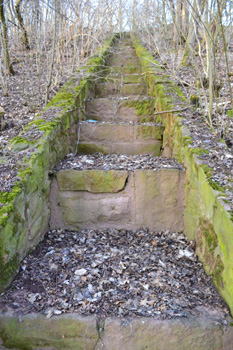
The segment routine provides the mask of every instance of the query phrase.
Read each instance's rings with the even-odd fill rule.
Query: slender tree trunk
[[[21,13],[21,5],[23,0],[17,0],[16,3],[15,7],[17,19],[21,28],[21,29],[23,33],[23,41],[24,45],[27,50],[30,50],[29,41],[28,42],[28,37],[26,29],[24,25],[23,19]]]
[[[209,81],[209,105],[208,109],[209,121],[211,127],[212,125],[212,120],[213,100],[213,85],[214,87],[213,78],[213,46],[211,43],[210,33],[209,16],[209,7],[208,0],[207,0],[205,6],[205,23],[204,34],[206,43],[207,61],[206,60],[207,68],[207,74]]]
[[[52,54],[50,67],[48,79],[46,88],[45,101],[45,105],[48,103],[49,91],[52,81],[52,76],[54,63],[55,51],[56,38],[57,30],[57,13],[56,4],[56,0],[55,0],[54,13],[54,26],[53,39]]]
[[[9,72],[9,74],[14,75],[15,73],[11,64],[10,59],[8,48],[8,37],[7,26],[4,11],[4,0],[0,0],[0,18],[2,25],[2,32],[4,49],[5,57],[6,64]]]

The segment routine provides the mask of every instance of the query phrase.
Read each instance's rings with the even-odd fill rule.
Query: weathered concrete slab
[[[120,191],[116,193],[93,193],[86,191],[68,191],[60,190],[56,180],[54,178],[50,195],[51,209],[51,213],[50,228],[80,228],[84,227],[89,228],[95,227],[104,228],[110,227],[136,229],[141,226],[146,226],[151,229],[162,230],[160,229],[182,230],[183,226],[183,193],[184,171],[176,169],[157,169],[156,171],[152,170],[137,170],[130,172],[124,188]],[[125,177],[125,172],[123,171],[123,177]],[[66,176],[63,171],[62,176]],[[81,173],[82,171],[74,170]],[[64,184],[66,179],[63,179]]]
[[[121,191],[125,186],[126,181],[128,177],[128,172],[126,171],[108,170],[110,171],[94,170],[88,170],[78,171],[71,169],[62,170],[57,173],[57,178],[59,191],[85,191],[95,193],[115,193]]]

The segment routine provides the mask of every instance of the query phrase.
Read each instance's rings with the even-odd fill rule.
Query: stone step
[[[144,79],[142,75],[138,74],[108,74],[108,75],[102,78],[102,82],[123,83],[127,84],[130,83],[135,83],[142,84],[144,83]]]
[[[116,124],[111,123],[91,122],[82,122],[80,125],[80,141],[78,146],[79,152],[88,154],[97,152],[101,152],[105,154],[130,154],[134,155],[139,154],[151,154],[154,156],[159,156],[161,151],[162,146],[163,126],[154,123],[136,124],[135,125],[131,124],[116,123]]]
[[[140,96],[147,95],[147,87],[143,84],[133,83],[125,84],[121,85],[121,83],[114,82],[106,82],[104,83],[97,83],[95,86],[95,96],[96,98],[100,98],[108,96],[117,95],[125,97],[126,96]]]
[[[133,66],[129,65],[131,66],[122,65],[124,66],[105,66],[104,68],[104,72],[107,74],[117,74],[121,73],[126,74],[141,73],[141,69],[140,65]]]
[[[143,122],[153,122],[154,104],[154,100],[151,98],[132,99],[128,98],[125,99],[117,97],[113,99],[107,98],[91,99],[86,101],[85,106],[85,111],[87,118],[95,119],[101,121],[110,121],[114,122],[121,121],[126,122],[130,121]]]
[[[135,55],[130,54],[130,55],[122,53],[118,54],[116,54],[109,57],[106,63],[106,65],[111,66],[139,66],[140,64],[139,60],[135,52]]]
[[[164,167],[163,168],[144,170],[106,170],[93,169],[80,171],[73,169],[62,170],[58,171],[52,185],[50,202],[51,204],[51,218],[49,224],[50,228],[92,228],[97,227],[102,229],[110,227],[125,229],[136,229],[139,227],[149,227],[154,230],[169,229],[177,231],[182,230],[183,226],[183,221],[182,217],[183,209],[183,187],[185,176],[184,170]]]
[[[4,346],[0,348],[4,350],[9,348],[41,350],[56,350],[60,349],[73,350],[98,350],[102,349],[113,350],[139,350],[143,349],[154,350],[232,350],[233,329],[229,324],[225,326],[223,317],[219,313],[215,316],[207,311],[196,317],[191,316],[181,319],[177,319],[157,320],[145,317],[124,319],[115,317],[106,317],[101,320],[96,316],[82,316],[74,313],[46,318],[46,316],[38,314],[29,314],[25,316],[21,316],[4,314],[0,314],[0,330],[4,336]]]

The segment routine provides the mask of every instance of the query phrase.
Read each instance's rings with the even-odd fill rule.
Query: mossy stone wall
[[[227,206],[219,197],[222,189],[211,181],[207,173],[212,169],[208,169],[201,162],[197,155],[204,150],[191,148],[192,138],[188,129],[181,124],[182,116],[177,113],[155,114],[156,121],[163,123],[165,128],[163,142],[164,155],[172,156],[185,165],[186,169],[186,178],[184,200],[184,229],[185,233],[189,239],[196,239],[197,245],[197,253],[205,268],[208,273],[213,276],[214,283],[229,306],[233,315],[233,225],[231,213],[227,211]],[[168,80],[168,77],[163,74],[159,64],[147,50],[140,45],[138,41],[134,38],[134,44],[142,66],[142,70],[149,88],[150,95],[154,97],[154,110],[157,112],[164,111],[168,111],[176,108],[177,105],[179,109],[188,104],[181,91],[176,84]]]
[[[11,192],[0,192],[0,292],[8,285],[18,270],[20,262],[25,256],[42,238],[47,229],[50,213],[48,205],[48,198],[50,190],[50,179],[49,174],[54,165],[67,154],[75,150],[78,132],[78,121],[85,118],[83,111],[85,107],[85,98],[89,95],[93,75],[99,71],[109,55],[109,49],[114,42],[117,35],[108,40],[98,49],[96,53],[76,75],[67,82],[48,104],[44,110],[30,123],[26,126],[19,136],[12,139],[4,152],[6,156],[0,158],[0,163],[6,163],[13,157],[17,159],[18,183],[14,185]],[[80,80],[80,75],[85,77]]]

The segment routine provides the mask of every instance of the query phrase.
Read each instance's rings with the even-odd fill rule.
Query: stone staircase
[[[182,230],[184,169],[177,164],[169,166],[164,162],[156,168],[149,165],[147,169],[141,170],[135,166],[133,170],[126,166],[123,170],[119,169],[97,169],[93,166],[87,171],[71,169],[59,171],[53,182],[50,201],[51,201],[52,213],[50,223],[50,228],[79,228],[94,227],[105,228],[112,227],[134,229],[144,226],[158,230],[163,229]],[[86,103],[86,121],[80,122],[80,136],[77,150],[81,154],[92,154],[100,151],[100,157],[113,154],[129,156],[134,156],[137,165],[137,156],[148,155],[155,157],[161,156],[163,139],[163,125],[153,122],[153,98],[147,95],[147,88],[140,70],[140,64],[130,39],[124,39],[114,49],[92,87],[90,96]],[[121,183],[119,187],[114,185]]]
[[[143,313],[143,307],[147,307],[153,318],[129,317],[122,318],[98,316],[82,316],[76,312],[82,302],[91,305],[92,299],[88,297],[79,303],[68,296],[61,297],[69,287],[72,293],[81,284],[91,292],[92,285],[88,281],[87,266],[81,266],[89,248],[82,245],[89,239],[90,245],[94,240],[92,235],[101,235],[98,230],[105,230],[105,235],[117,233],[124,241],[124,230],[133,230],[139,238],[147,232],[147,227],[154,232],[162,231],[162,241],[155,235],[156,239],[144,241],[152,257],[145,253],[149,265],[144,267],[142,273],[143,279],[149,276],[150,263],[156,270],[154,281],[156,288],[165,288],[160,291],[165,300],[171,296],[167,292],[170,287],[166,285],[166,258],[165,249],[175,242],[169,237],[165,240],[166,230],[170,230],[170,236],[183,229],[183,197],[185,177],[185,168],[174,160],[163,157],[163,126],[154,122],[154,99],[148,95],[146,86],[135,50],[129,37],[123,37],[113,49],[99,75],[95,77],[89,96],[85,103],[86,120],[79,123],[79,137],[76,155],[72,154],[55,167],[50,196],[50,232],[47,239],[51,240],[47,250],[43,246],[37,250],[46,252],[42,258],[49,264],[51,272],[43,272],[43,262],[38,268],[38,275],[42,274],[45,282],[56,279],[55,293],[60,293],[59,299],[52,304],[52,292],[42,283],[30,284],[30,293],[22,287],[18,287],[23,280],[28,281],[30,273],[27,268],[34,264],[37,258],[23,262],[26,275],[15,282],[15,291],[7,293],[4,300],[16,301],[5,305],[6,310],[11,310],[0,322],[0,330],[3,340],[3,344],[0,349],[8,348],[42,350],[76,349],[85,350],[144,350],[232,350],[233,331],[227,325],[227,311],[216,307],[216,312],[205,307],[192,309],[193,311],[182,316],[182,306],[175,305],[180,311],[179,318],[163,320],[162,315],[166,315],[166,302],[156,302],[160,311],[153,311],[154,302],[151,295],[140,301],[139,305]],[[170,267],[168,272],[173,288],[179,289],[182,283],[172,279],[174,274],[184,274],[184,279],[193,277],[186,268],[195,261],[195,269],[200,269],[192,247],[178,233],[179,248],[174,246],[171,254],[178,255],[179,273],[169,257],[167,263]],[[99,254],[98,247],[93,247],[92,266],[100,275],[101,265],[104,261],[119,255],[120,247],[117,242],[112,248],[103,235],[103,257]],[[52,310],[46,310],[46,316],[38,314],[33,305],[34,300],[40,306],[40,298],[46,298],[50,292],[49,302]],[[131,238],[129,238],[128,255],[124,262],[120,262],[112,281],[118,278],[130,260]],[[32,310],[36,313],[23,316],[24,311],[19,304],[29,298],[25,310]],[[58,265],[62,258],[62,281],[57,277]],[[191,294],[199,295],[198,286],[191,282]],[[55,303],[65,304],[68,311],[65,315]],[[65,267],[71,256],[75,256],[74,260],[75,266]],[[112,302],[118,309],[125,301],[120,300]],[[145,281],[141,287],[146,294],[149,286]],[[152,251],[161,245],[161,254],[156,258],[157,252]],[[66,240],[66,230],[75,230],[67,233],[73,237]],[[128,291],[127,280],[121,279]],[[191,302],[193,297],[188,295],[187,300]],[[176,313],[171,307],[170,314]],[[143,227],[142,232],[135,231]],[[58,236],[53,242],[53,235]],[[203,272],[198,273],[199,279]],[[105,279],[109,276],[100,276]]]

